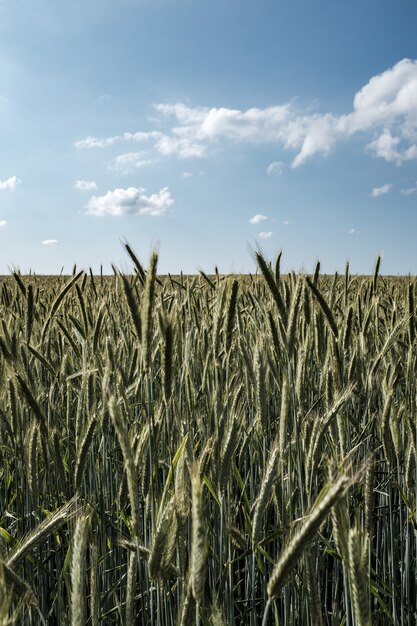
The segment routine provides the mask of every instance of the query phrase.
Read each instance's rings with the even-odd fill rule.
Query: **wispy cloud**
[[[93,191],[97,189],[97,185],[95,181],[80,180],[76,180],[74,184],[74,188],[81,191]]]
[[[92,148],[102,148],[111,146],[123,140],[122,136],[116,136],[104,138],[98,138],[91,136],[89,136],[84,139],[76,141],[74,145],[77,149]]]
[[[138,169],[154,164],[155,160],[144,158],[147,154],[143,152],[130,152],[121,154],[115,157],[115,158],[112,162],[108,164],[108,169],[115,171],[121,171],[127,173],[134,169]]]
[[[371,197],[378,197],[385,194],[389,193],[392,188],[392,184],[388,184],[381,185],[383,186],[373,188],[371,193]]]
[[[258,236],[263,239],[268,239],[272,237],[273,233],[272,231],[263,231],[259,233],[258,232]]]
[[[286,218],[283,222],[284,225],[291,225],[295,223],[294,221],[287,219]]]
[[[130,215],[142,215],[161,216],[165,215],[174,201],[168,188],[164,187],[157,193],[147,196],[143,188],[130,187],[128,188],[117,188],[112,191],[108,191],[104,196],[92,196],[86,206],[87,212],[92,215],[101,217],[107,215],[115,216]]]
[[[75,142],[75,147],[79,149],[92,148],[105,148],[121,142],[130,142],[139,143],[151,140],[158,140],[162,135],[162,133],[158,131],[139,131],[134,133],[126,132],[121,135],[117,135],[108,137],[96,138],[98,137],[89,136],[86,138]]]
[[[401,194],[406,195],[411,195],[415,193],[417,193],[417,180],[413,187],[411,187],[403,189],[401,189]]]
[[[281,161],[276,161],[271,163],[270,163],[266,170],[267,175],[271,176],[274,175],[281,175],[283,171],[285,163]]]
[[[256,225],[268,219],[268,217],[262,214],[257,214],[255,215],[249,219],[249,223],[253,224],[251,225]]]
[[[0,220],[0,227],[5,227],[3,226],[7,225],[8,222],[5,220]]]
[[[12,191],[22,182],[15,176],[13,176],[4,181],[0,180],[0,190],[5,190]]]
[[[200,142],[196,141],[186,132],[182,135],[179,129],[174,129],[175,136],[162,135],[158,140],[155,145],[156,150],[163,156],[177,156],[181,159],[198,158],[204,157],[208,148]]]
[[[368,230],[364,230],[355,228],[350,228],[347,232],[346,230],[346,234],[351,237],[361,237],[368,234]]]
[[[328,156],[340,142],[347,141],[359,133],[366,135],[366,151],[376,157],[398,164],[417,158],[417,60],[403,59],[390,68],[371,78],[354,96],[351,110],[341,115],[330,112],[313,114],[296,99],[276,106],[243,110],[221,107],[189,106],[181,102],[172,104],[160,103],[155,105],[161,123],[172,126],[164,132],[157,130],[134,133],[126,132],[120,135],[103,138],[88,137],[75,143],[78,148],[103,148],[119,142],[134,142],[151,141],[155,150],[161,155],[182,158],[200,158],[206,156],[211,145],[218,145],[220,141],[253,144],[270,144],[294,152],[292,167],[298,167],[316,155]],[[279,160],[270,166],[270,173],[279,173],[281,166]]]
[[[42,245],[47,246],[54,246],[59,245],[59,241],[55,239],[46,239],[41,242]]]
[[[187,171],[184,171],[181,176],[183,179],[187,179],[192,177],[192,173]]]

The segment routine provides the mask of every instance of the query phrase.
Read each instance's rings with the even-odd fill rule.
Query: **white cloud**
[[[382,158],[388,162],[392,162],[398,165],[404,162],[417,158],[417,145],[412,145],[407,148],[401,148],[401,139],[397,136],[393,136],[389,130],[385,129],[378,137],[366,146],[367,150],[373,153],[377,157]]]
[[[284,163],[281,161],[276,161],[269,164],[266,170],[267,175],[271,176],[272,175],[278,175],[282,174],[284,167]]]
[[[1,181],[0,179],[0,190],[7,190],[12,191],[22,182],[15,176],[11,176],[13,177],[9,177],[7,180]]]
[[[264,215],[260,214],[257,214],[250,218],[249,221],[252,225],[256,225],[268,219],[268,217]]]
[[[127,173],[133,169],[139,169],[153,164],[155,160],[143,158],[147,154],[143,152],[130,152],[116,156],[114,160],[108,166],[109,169],[115,171],[122,171],[125,173]]]
[[[163,188],[157,193],[147,196],[145,194],[145,189],[141,188],[130,187],[125,189],[119,188],[109,191],[104,196],[92,196],[86,206],[87,212],[92,215],[96,216],[113,215],[111,216],[134,215],[142,215],[161,216],[165,215],[174,201],[167,187]]]
[[[292,163],[292,167],[298,167],[310,158],[318,154],[326,156],[330,153],[338,142],[348,137],[350,133],[347,123],[347,116],[338,117],[329,113],[324,115],[313,115],[302,118],[296,119],[291,123],[286,143],[287,148],[301,148]]]
[[[369,82],[354,95],[352,111],[344,115],[324,114],[303,114],[297,111],[292,103],[261,109],[250,109],[243,111],[234,109],[197,107],[191,108],[179,103],[174,105],[157,105],[156,109],[166,115],[174,115],[181,126],[172,129],[173,135],[183,134],[189,142],[194,141],[202,142],[223,139],[256,143],[279,143],[286,149],[299,150],[291,165],[297,167],[316,154],[328,155],[338,142],[348,139],[356,133],[374,131],[380,128],[385,132],[395,128],[404,145],[400,154],[402,161],[417,157],[417,61],[404,59],[391,68],[371,78]]]
[[[95,181],[80,180],[76,180],[74,186],[75,189],[82,191],[93,191],[97,189],[97,185]]]
[[[391,68],[371,78],[368,83],[357,92],[354,99],[354,108],[362,124],[382,120],[386,120],[399,114],[411,115],[415,120],[416,112],[415,108],[417,93],[417,62],[409,59],[403,59]]]
[[[206,114],[209,109],[206,107],[189,107],[181,103],[171,104],[165,104],[162,103],[153,105],[156,110],[166,116],[174,115],[182,125],[187,125],[200,124],[204,121]]]
[[[365,142],[373,138],[367,146],[367,151],[374,156],[398,164],[417,158],[417,60],[403,59],[390,68],[371,78],[353,97],[352,109],[341,116],[331,112],[313,113],[306,111],[298,101],[292,101],[275,106],[243,110],[220,107],[189,106],[183,103],[167,104],[156,104],[155,109],[162,119],[158,121],[172,127],[165,132],[153,131],[123,134],[105,138],[88,137],[74,144],[79,148],[111,146],[119,142],[134,142],[151,141],[156,152],[166,157],[199,158],[206,156],[211,145],[217,145],[220,141],[245,142],[251,144],[270,144],[295,152],[291,167],[297,167],[316,155],[326,156],[341,142],[349,140],[358,133],[367,134]],[[279,165],[272,167],[271,173],[277,173],[281,170]]]
[[[386,129],[376,139],[369,143],[366,147],[368,151],[373,152],[376,157],[382,158],[389,162],[398,162],[400,156],[397,147],[400,142],[400,139],[391,135],[390,131]]]
[[[286,218],[283,222],[284,225],[290,225],[295,223],[294,221],[287,219]]]
[[[280,126],[289,115],[290,108],[289,104],[263,109],[253,108],[243,111],[237,109],[198,107],[189,107],[181,103],[174,104],[159,104],[155,105],[156,110],[166,118],[174,116],[179,124],[171,129],[171,135],[164,134],[158,141],[155,146],[162,155],[172,155],[184,158],[206,156],[208,144],[225,139],[233,141],[243,141],[253,143],[273,142],[278,140],[281,132]]]
[[[259,233],[258,232],[258,236],[263,239],[270,239],[273,234],[273,232],[271,231],[263,231]]]
[[[417,180],[415,184],[413,187],[402,189],[401,192],[404,195],[411,195],[415,193],[417,193]]]
[[[126,132],[121,135],[109,136],[111,137],[98,138],[91,136],[75,142],[75,147],[80,149],[87,148],[102,148],[109,147],[121,142],[134,142],[138,143],[153,139],[156,140],[163,135],[158,131],[154,131],[144,132],[140,131],[134,133]]]
[[[98,138],[89,136],[84,139],[75,142],[75,147],[80,149],[83,148],[101,148],[111,146],[116,143],[117,143],[123,139],[118,136],[109,137],[105,138]]]
[[[0,227],[5,227],[3,226],[7,225],[8,222],[5,220],[0,220]]]
[[[326,153],[337,141],[348,138],[357,132],[374,130],[382,127],[383,131],[379,138],[368,147],[374,151],[376,156],[396,161],[408,160],[417,156],[417,62],[409,59],[403,59],[391,68],[371,78],[367,84],[358,91],[354,97],[352,112],[346,115],[327,117],[327,128],[322,129],[323,133],[320,141],[314,134],[318,124],[313,123],[313,132],[308,132],[304,139],[301,151],[296,158],[299,164],[306,157],[316,153]],[[395,147],[402,140],[405,144],[402,152],[398,152]],[[397,137],[393,138],[391,134],[392,129],[396,129]],[[326,116],[319,116],[318,123],[322,123]],[[311,143],[311,150],[305,149],[307,143]]]
[[[42,245],[49,246],[54,246],[59,245],[59,241],[55,239],[46,239],[41,242]]]
[[[177,156],[182,159],[191,158],[200,158],[205,156],[207,148],[202,143],[196,142],[190,132],[181,133],[179,129],[174,129],[174,133],[179,136],[174,136],[162,135],[158,140],[155,145],[156,150],[163,156]]]
[[[392,184],[385,184],[381,186],[373,188],[372,192],[370,193],[371,197],[379,197],[379,196],[387,194],[392,188]]]
[[[183,179],[187,179],[192,177],[192,173],[187,171],[184,171],[181,176]]]
[[[145,142],[151,140],[156,140],[163,135],[160,131],[140,131],[132,133],[130,132],[125,132],[121,138],[123,140],[129,142],[140,143]]]
[[[357,231],[356,230],[355,228],[350,228],[352,229],[349,229],[347,234],[350,235],[355,235]]]
[[[200,126],[198,134],[201,138],[207,138],[211,139],[220,137],[240,141],[250,141],[256,143],[261,143],[280,138],[282,125],[290,119],[290,103],[278,106],[270,107],[264,109],[252,108],[245,111],[223,108],[213,108],[207,111],[203,121]]]

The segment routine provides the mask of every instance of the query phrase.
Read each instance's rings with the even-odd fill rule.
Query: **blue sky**
[[[126,239],[145,263],[153,246],[160,246],[160,272],[211,272],[216,264],[221,272],[254,271],[250,250],[260,246],[271,260],[282,249],[284,269],[311,271],[319,259],[325,272],[343,271],[347,259],[354,273],[371,273],[377,255],[383,254],[382,271],[388,274],[417,273],[417,3],[413,0],[353,0],[349,3],[332,0],[150,0],[36,0],[0,0],[0,274],[12,268],[39,273],[71,272],[73,265],[109,271],[111,262],[125,269],[130,267],[121,243]]]

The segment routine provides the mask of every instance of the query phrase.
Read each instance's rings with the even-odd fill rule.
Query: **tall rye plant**
[[[348,265],[344,276],[321,276],[319,263],[313,276],[281,273],[279,256],[273,268],[260,253],[255,253],[258,273],[246,276],[157,276],[157,253],[145,269],[129,245],[125,244],[134,272],[106,277],[75,270],[70,278],[22,276],[17,272],[0,280],[0,624],[115,624],[160,626],[189,625],[367,626],[371,624],[412,624],[416,613],[416,527],[416,281],[412,278],[380,277],[378,260],[372,277],[351,276]]]

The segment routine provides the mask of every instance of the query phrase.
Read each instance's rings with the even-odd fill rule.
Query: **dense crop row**
[[[327,276],[280,275],[279,260],[273,268],[257,253],[258,275],[241,277],[157,277],[157,256],[153,255],[146,272],[127,245],[135,273],[105,277],[75,271],[69,279],[13,275],[0,282],[0,624],[84,624],[203,625],[327,625],[415,624],[416,603],[416,356],[415,282],[411,278],[391,279],[378,276],[378,263],[373,277]]]

